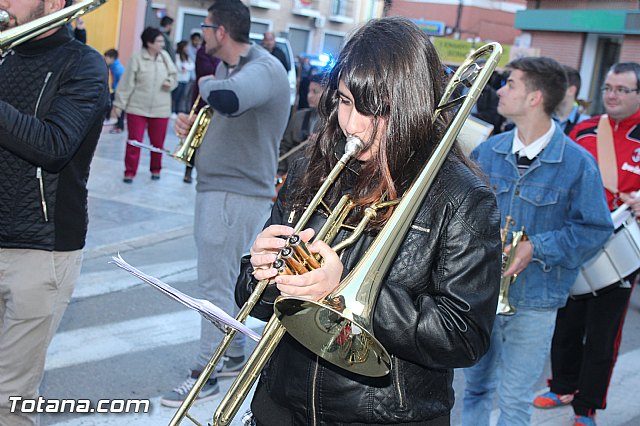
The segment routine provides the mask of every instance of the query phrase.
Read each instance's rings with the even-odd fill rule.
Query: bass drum
[[[613,234],[606,243],[603,249],[581,267],[577,278],[570,292],[571,297],[591,294],[596,295],[598,291],[618,283],[623,283],[624,278],[640,268],[640,226],[626,205],[612,213],[612,219],[616,228]]]

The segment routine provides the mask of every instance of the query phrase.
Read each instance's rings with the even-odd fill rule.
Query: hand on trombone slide
[[[516,254],[514,258],[510,267],[505,271],[504,270],[503,276],[508,276],[517,275],[521,273],[528,265],[532,259],[533,251],[533,245],[529,240],[525,240],[520,242],[517,246]],[[512,245],[510,244],[505,247],[505,253],[507,254],[511,251]]]
[[[283,296],[294,296],[316,301],[330,293],[339,285],[343,266],[337,254],[324,241],[317,241],[307,246],[309,250],[320,255],[322,259],[321,267],[300,275],[278,275],[278,270],[273,267],[273,263],[277,258],[278,254],[286,245],[286,237],[293,235],[293,228],[281,225],[271,225],[263,230],[257,237],[250,250],[251,258],[251,263],[254,269],[254,277],[259,280],[270,279],[276,284]],[[305,243],[313,237],[314,233],[313,229],[306,229],[298,234]]]

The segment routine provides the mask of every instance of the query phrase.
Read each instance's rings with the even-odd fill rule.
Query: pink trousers
[[[127,113],[127,119],[128,139],[137,141],[143,143],[145,129],[147,129],[151,145],[157,148],[163,148],[168,124],[169,118],[153,118]],[[125,177],[135,177],[139,163],[140,155],[140,148],[127,144],[125,156]],[[153,174],[159,174],[162,167],[162,154],[151,152],[150,171]]]

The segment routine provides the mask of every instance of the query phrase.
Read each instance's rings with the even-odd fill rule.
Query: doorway
[[[602,114],[604,110],[602,94],[600,89],[604,83],[609,68],[619,60],[622,42],[622,38],[618,36],[599,36],[598,38],[592,78],[590,89],[590,98],[592,102],[588,111],[592,115]]]

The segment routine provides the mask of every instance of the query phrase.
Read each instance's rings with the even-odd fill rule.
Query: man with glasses
[[[633,283],[638,270],[626,277],[623,284],[618,283],[605,287],[593,294],[570,297],[565,307],[558,311],[551,352],[552,378],[549,382],[551,390],[539,396],[532,403],[539,408],[552,408],[572,404],[576,417],[575,425],[595,426],[595,409],[605,409],[608,387],[621,339],[621,333]],[[606,114],[589,119],[576,125],[569,136],[591,153],[598,161],[602,174],[609,210],[615,210],[624,202],[632,209],[636,217],[640,217],[640,197],[635,196],[640,187],[640,65],[636,63],[619,63],[612,66],[607,75],[602,91]],[[607,158],[613,163],[609,168]],[[607,154],[607,142],[610,147]]]
[[[201,77],[198,82],[201,97],[215,112],[195,159],[197,175],[194,233],[198,255],[197,262],[198,297],[210,301],[231,315],[237,314],[238,309],[234,302],[234,291],[242,255],[249,252],[250,245],[267,218],[275,191],[275,181],[279,144],[287,124],[289,112],[289,86],[286,72],[277,59],[264,49],[250,42],[249,33],[251,23],[249,9],[239,0],[214,0],[202,25],[206,54],[221,59],[214,76]],[[162,405],[177,407],[181,404],[222,339],[221,331],[204,319],[201,325],[200,350],[192,365],[190,374],[185,382],[161,398]],[[217,379],[237,375],[245,360],[244,337],[239,333],[230,345],[216,373],[206,382],[196,401],[211,400],[220,390]],[[179,113],[175,126],[176,133],[181,137],[186,136],[196,118]]]

